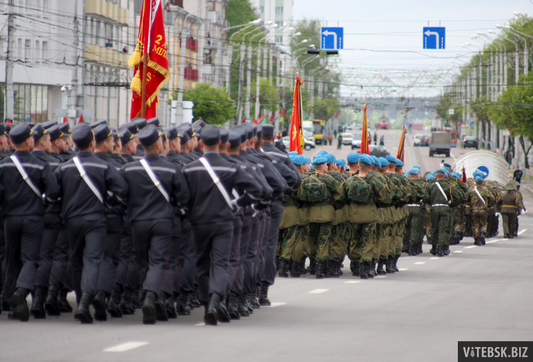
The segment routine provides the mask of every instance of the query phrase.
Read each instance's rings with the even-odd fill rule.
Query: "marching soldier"
[[[485,245],[485,239],[487,228],[487,222],[488,210],[494,205],[495,201],[494,197],[492,194],[484,184],[484,175],[479,172],[474,172],[475,185],[469,189],[466,195],[466,202],[471,206],[472,220],[472,234],[475,240],[474,245],[480,246]]]
[[[407,172],[409,180],[412,182],[416,191],[411,196],[410,203],[407,204],[409,215],[406,222],[407,228],[406,235],[408,242],[408,251],[409,255],[414,256],[420,254],[421,245],[423,237],[423,233],[425,217],[425,205],[423,204],[423,200],[425,181],[420,179],[420,170],[416,168],[412,168]]]
[[[449,241],[449,219],[451,216],[451,211],[450,206],[452,194],[451,193],[451,186],[445,179],[446,170],[441,168],[436,171],[436,181],[428,186],[425,191],[424,198],[424,202],[430,205],[431,233],[432,253],[440,257],[445,256],[445,251]]]
[[[502,220],[503,224],[504,232],[504,238],[513,238],[515,233],[516,227],[516,215],[522,213],[525,209],[523,202],[521,198],[516,191],[516,189],[513,183],[509,182],[505,187],[506,192],[502,193],[500,200],[498,201],[498,205],[501,209]]]

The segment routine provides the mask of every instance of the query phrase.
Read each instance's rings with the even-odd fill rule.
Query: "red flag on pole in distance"
[[[398,149],[397,157],[395,157],[403,162],[404,162],[404,155],[405,139],[405,135],[407,132],[405,125],[403,125],[402,130],[402,132]]]
[[[168,65],[167,46],[161,0],[143,0],[138,36],[138,41],[135,49],[128,62],[129,66],[134,68],[134,77],[131,84],[132,93],[131,118],[140,117],[148,119],[156,116],[156,109],[158,105],[158,94],[161,89],[169,78]]]
[[[68,123],[68,118],[67,117],[63,117],[63,123]]]
[[[302,101],[300,89],[301,84],[303,84],[303,81],[300,77],[296,77],[295,82],[294,92],[293,109],[290,130],[290,144],[289,151],[296,151],[301,155],[303,151],[303,135],[302,128],[303,122],[302,115]]]
[[[78,123],[84,123],[85,121],[83,117],[83,113],[82,115],[81,113],[80,118]]]
[[[467,181],[467,179],[465,167],[463,167],[462,170],[462,174],[461,181],[464,183],[468,182]]]
[[[370,154],[369,149],[368,129],[367,120],[367,107],[365,103],[363,116],[362,137],[360,154]]]

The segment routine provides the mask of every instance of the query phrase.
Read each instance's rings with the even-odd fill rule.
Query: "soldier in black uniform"
[[[106,231],[106,221],[105,212],[107,204],[111,205],[125,202],[128,191],[128,186],[115,168],[93,154],[95,146],[94,133],[87,124],[79,124],[74,128],[72,136],[74,142],[79,151],[77,155],[67,162],[60,165],[56,173],[62,188],[62,217],[66,222],[66,228],[71,247],[71,253],[69,259],[72,268],[71,281],[79,302],[75,317],[82,323],[92,323],[93,319],[90,313],[89,308],[98,290],[98,275],[105,243]],[[103,320],[106,314],[105,305],[99,300],[95,300],[94,305],[96,318]]]
[[[10,307],[10,297],[6,296],[3,292],[3,288],[5,275],[5,250],[4,227],[4,223],[3,216],[0,215],[0,280],[0,311],[3,309],[8,310]],[[0,123],[0,161],[9,156],[6,154],[8,143],[4,123]]]
[[[140,273],[143,284],[142,288],[144,295],[142,308],[144,324],[154,324],[156,319],[164,321],[167,317],[162,298],[159,302],[157,297],[168,297],[160,295],[161,287],[165,282],[165,270],[169,264],[168,256],[172,238],[175,207],[183,214],[189,201],[189,193],[187,184],[175,164],[159,156],[163,148],[160,133],[154,125],[148,125],[137,135],[144,148],[146,155],[142,160],[125,165],[121,172],[130,187],[128,210],[128,217],[132,225],[133,239]]]
[[[228,266],[233,230],[233,206],[246,206],[259,199],[261,191],[254,179],[243,169],[223,159],[218,153],[220,142],[220,131],[216,126],[208,125],[201,130],[201,144],[204,154],[201,159],[190,163],[183,168],[191,190],[191,212],[190,219],[192,224],[193,238],[196,246],[198,259],[196,267],[198,280],[200,301],[206,306],[204,320],[207,325],[216,325],[219,317],[224,317],[219,305],[227,290]],[[239,199],[230,202],[230,196],[234,188],[239,195]],[[214,172],[213,177],[208,172],[209,168]]]
[[[133,135],[141,131],[147,124],[147,123],[146,119],[142,118],[135,118],[130,121],[128,125],[132,126],[131,127],[135,127],[136,131],[134,133],[130,127],[130,131]],[[136,160],[141,160],[144,156],[144,150],[138,138],[135,138],[136,148],[136,152],[134,156],[132,157]]]
[[[25,321],[29,320],[29,311],[26,300],[29,293],[33,290],[39,264],[39,255],[44,229],[44,223],[45,203],[57,201],[59,194],[59,188],[55,177],[48,164],[29,153],[34,149],[34,139],[32,130],[28,124],[20,124],[12,129],[10,133],[11,143],[15,145],[16,151],[10,158],[5,158],[0,164],[0,185],[2,185],[2,214],[4,218],[4,223],[6,250],[6,276],[4,290],[7,296],[11,296],[13,312],[10,317]]]

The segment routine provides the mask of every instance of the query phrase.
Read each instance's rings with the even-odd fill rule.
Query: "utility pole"
[[[250,44],[248,48],[247,63],[247,88],[246,92],[245,111],[245,117],[247,120],[250,116],[250,111],[251,105],[250,101],[251,81],[252,53],[252,46],[250,41]]]
[[[69,99],[67,107],[67,116],[70,117],[75,118],[76,114],[74,113],[76,109],[77,97],[78,73],[78,67],[76,66],[78,62],[79,33],[78,3],[78,0],[74,0],[74,18],[73,22],[74,40],[74,45],[72,53],[72,60],[74,65],[72,71],[71,81],[71,85],[69,88],[69,94],[68,92]],[[109,103],[108,105],[108,120],[109,118]],[[110,98],[108,93],[108,103]],[[96,114],[95,119],[96,121]]]
[[[256,91],[255,112],[255,119],[259,121],[260,101],[260,89],[261,57],[261,49],[259,46],[257,49],[257,59],[258,59],[256,67]]]
[[[227,57],[226,78],[226,82],[227,94],[231,96],[231,90],[230,92],[231,84],[231,71],[233,47],[229,41],[228,43]]]
[[[15,30],[14,23],[14,17],[13,10],[14,0],[8,0],[8,4],[7,39],[7,46],[5,66],[5,73],[6,81],[5,96],[4,119],[14,119],[14,97],[13,74],[13,64],[11,54],[11,45],[14,40],[14,34]]]
[[[238,97],[237,116],[237,120],[238,124],[242,123],[242,94],[244,70],[244,66],[245,58],[244,60],[245,52],[245,46],[243,41],[241,44],[240,55],[239,76],[239,84]]]

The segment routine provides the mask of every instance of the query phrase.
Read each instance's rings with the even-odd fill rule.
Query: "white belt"
[[[449,205],[445,204],[433,204],[432,207],[449,207]]]
[[[407,204],[407,206],[416,207],[421,207],[421,205],[417,204]]]

